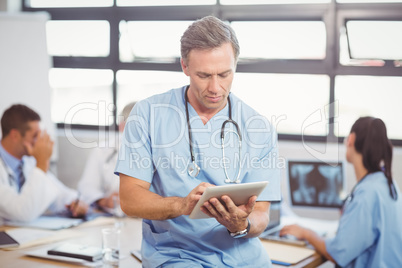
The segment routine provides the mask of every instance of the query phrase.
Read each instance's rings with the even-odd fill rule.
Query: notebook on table
[[[284,243],[300,246],[305,246],[307,242],[300,240],[299,240],[292,236],[280,236],[279,234],[282,227],[280,217],[281,219],[281,210],[280,212],[281,205],[280,201],[272,201],[271,204],[270,211],[269,216],[270,214],[270,220],[268,225],[266,229],[260,236],[260,238],[267,240]]]
[[[84,260],[93,262],[101,260],[103,256],[102,248],[91,246],[77,244],[71,243],[65,243],[63,244],[58,246],[47,251],[49,255],[54,255],[75,258],[82,259]]]
[[[0,234],[0,248],[7,248],[18,247],[19,245],[19,243],[11,236],[6,232],[5,231],[1,231]]]

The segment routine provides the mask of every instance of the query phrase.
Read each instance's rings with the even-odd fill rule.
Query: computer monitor
[[[281,210],[280,212],[281,205],[281,201],[271,201],[270,204],[269,218],[270,218],[268,226],[267,225],[266,230],[269,230],[279,226],[280,224],[280,218]]]
[[[300,161],[294,161],[288,160],[288,181],[290,198],[289,199],[292,206],[325,208],[342,208],[345,189],[345,179],[343,167],[343,163],[341,162]]]

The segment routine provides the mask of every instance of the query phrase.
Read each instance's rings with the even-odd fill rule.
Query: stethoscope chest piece
[[[188,169],[187,170],[189,175],[194,178],[197,177],[200,171],[200,167],[194,162],[190,162],[188,166]]]

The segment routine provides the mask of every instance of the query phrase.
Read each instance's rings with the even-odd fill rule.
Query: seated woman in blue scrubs
[[[306,240],[320,253],[330,260],[336,263],[338,267],[402,267],[402,197],[396,183],[392,178],[391,172],[392,152],[392,146],[387,136],[386,126],[381,119],[370,117],[362,117],[355,122],[348,137],[345,142],[346,148],[346,160],[354,166],[357,182],[350,195],[345,202],[337,233],[335,237],[324,240],[311,230],[295,225],[285,226],[281,231],[281,235],[291,234],[300,239]]]

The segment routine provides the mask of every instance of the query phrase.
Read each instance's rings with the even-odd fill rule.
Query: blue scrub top
[[[194,188],[202,182],[207,182],[217,185],[223,185],[225,178],[220,137],[222,123],[229,118],[228,104],[204,125],[202,121],[192,106],[188,103],[191,126],[194,156],[201,170],[196,178],[190,177],[187,172],[188,165],[191,161],[184,97],[186,86],[137,102],[126,124],[116,167],[116,174],[122,173],[151,183],[150,190],[164,197],[173,196],[185,197]],[[142,250],[144,267],[156,267],[168,262],[183,263],[188,267],[196,263],[204,267],[271,267],[271,261],[258,238],[247,238],[233,239],[228,233],[226,228],[213,219],[190,219],[186,214],[177,218],[161,221],[144,220]],[[282,163],[278,160],[277,134],[266,118],[260,115],[231,93],[232,119],[238,123],[243,137],[241,157],[238,156],[237,137],[228,130],[235,130],[232,124],[226,125],[225,150],[229,178],[235,180],[239,163],[242,165],[241,182],[269,181],[268,185],[258,199],[260,201],[280,200],[280,170]]]
[[[366,268],[371,267],[375,268],[379,267],[396,268],[402,267],[402,196],[395,182],[399,199],[396,201],[391,198],[386,178],[383,172],[376,172],[366,176],[356,187],[353,193],[353,198],[349,199],[345,205],[343,214],[340,220],[338,231],[335,237],[326,240],[326,247],[327,251],[337,263],[342,267]]]

